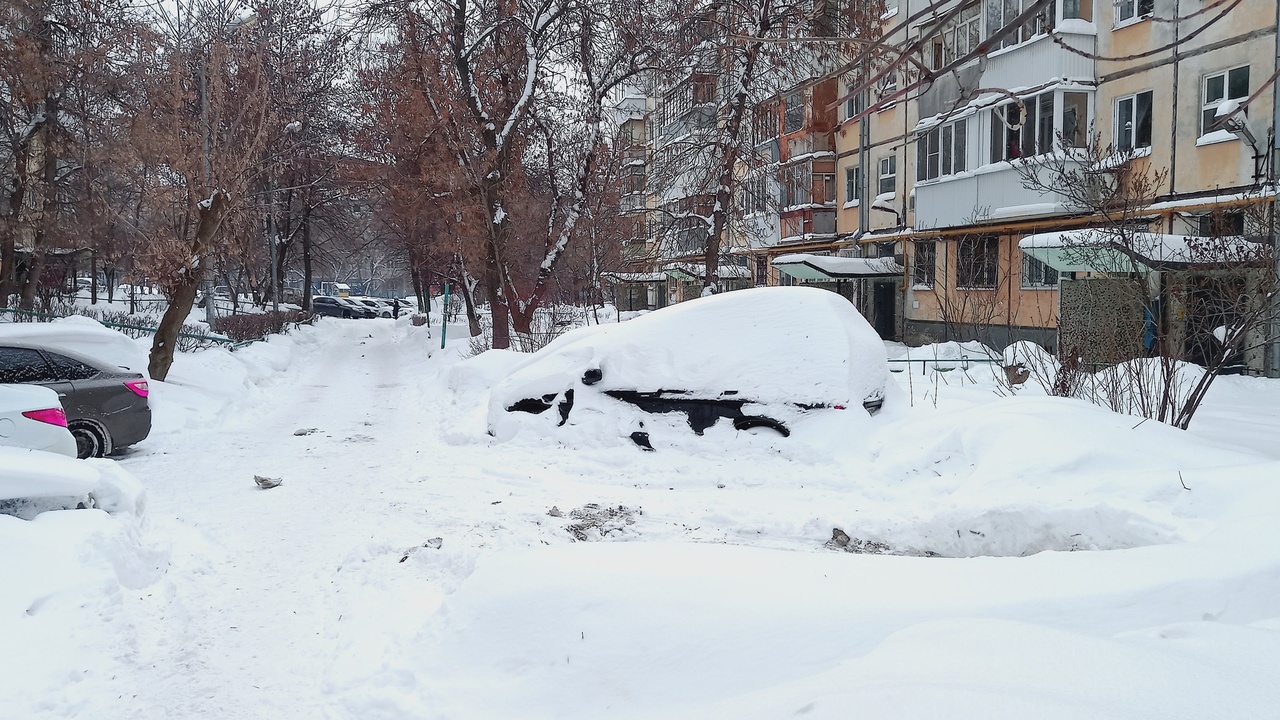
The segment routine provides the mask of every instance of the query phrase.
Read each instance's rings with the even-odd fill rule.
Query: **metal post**
[[[445,347],[447,332],[447,319],[446,315],[450,294],[450,284],[446,281],[444,285],[441,325],[441,349],[443,350]],[[430,303],[428,298],[428,305],[427,312],[429,316]]]
[[[1268,229],[1273,250],[1274,274],[1270,290],[1273,294],[1267,346],[1269,356],[1266,375],[1270,378],[1280,378],[1280,239],[1276,235],[1275,218],[1280,197],[1273,195],[1268,213]],[[1280,122],[1280,89],[1272,82],[1273,103],[1271,132],[1267,158],[1266,191],[1276,194],[1277,188],[1278,164],[1280,160]],[[1276,36],[1274,66],[1280,71],[1280,34]],[[1280,24],[1280,2],[1276,6],[1276,19]]]

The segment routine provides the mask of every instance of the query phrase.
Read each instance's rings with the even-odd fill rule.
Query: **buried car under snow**
[[[554,428],[595,424],[650,448],[647,418],[682,413],[690,428],[699,435],[723,419],[739,430],[764,427],[789,436],[791,424],[810,411],[852,408],[873,413],[882,403],[888,365],[883,342],[852,304],[838,294],[813,288],[776,287],[735,291],[678,304],[619,324],[588,326],[563,335],[513,369],[491,392],[488,420],[490,434],[504,441],[526,427]]]

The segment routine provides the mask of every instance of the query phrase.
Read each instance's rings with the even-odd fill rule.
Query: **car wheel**
[[[83,459],[94,457],[102,457],[106,452],[108,443],[104,432],[90,423],[72,423],[67,426],[76,442],[77,452],[77,457]]]

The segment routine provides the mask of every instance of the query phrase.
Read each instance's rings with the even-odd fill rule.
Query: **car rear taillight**
[[[144,380],[132,380],[124,382],[129,389],[137,395],[144,398],[148,397],[149,391],[148,381]]]
[[[68,426],[64,410],[59,408],[51,408],[47,409],[24,411],[23,416],[36,421],[64,427]]]

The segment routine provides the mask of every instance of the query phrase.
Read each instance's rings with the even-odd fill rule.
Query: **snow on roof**
[[[667,274],[662,272],[603,272],[600,276],[607,280],[624,283],[663,282],[667,279]]]
[[[667,273],[683,274],[700,280],[705,277],[706,267],[703,263],[669,263],[662,268]],[[720,264],[715,272],[720,279],[750,279],[750,271],[745,266]]]
[[[792,253],[777,257],[772,264],[785,272],[804,279],[828,279],[895,276],[899,275],[905,270],[893,257],[855,258],[819,255],[804,253]],[[810,272],[806,272],[799,267],[808,268]]]
[[[1265,245],[1237,236],[1214,238],[1195,236],[1139,232],[1130,234],[1127,241],[1104,229],[1078,229],[1029,235],[1019,241],[1019,248],[1030,251],[1063,251],[1078,256],[1070,263],[1079,266],[1094,265],[1097,271],[1129,269],[1132,260],[1153,268],[1193,265],[1247,264],[1270,257],[1270,249]],[[1043,261],[1045,253],[1031,252]],[[1062,268],[1050,261],[1051,266]]]

